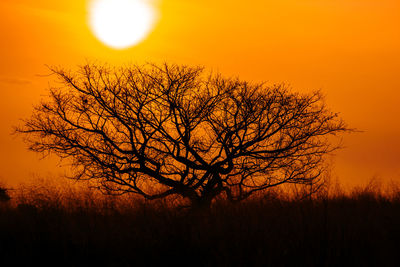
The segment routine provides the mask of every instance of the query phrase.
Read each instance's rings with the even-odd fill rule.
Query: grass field
[[[62,189],[48,185],[20,187],[10,192],[11,200],[0,204],[0,266],[30,266],[34,265],[69,266],[264,266],[399,266],[398,249],[400,242],[400,191],[393,186],[391,192],[383,192],[375,187],[358,188],[346,193],[338,190],[303,199],[285,196],[276,192],[234,205],[220,201],[215,203],[210,210],[194,212],[184,209],[175,208],[165,202],[147,202],[129,197],[114,197],[100,196],[93,190]]]

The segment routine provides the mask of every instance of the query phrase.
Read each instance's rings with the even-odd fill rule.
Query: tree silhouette
[[[325,155],[339,147],[333,144],[330,136],[349,130],[339,116],[327,110],[320,92],[305,94],[294,93],[283,85],[269,86],[221,77],[217,74],[206,74],[202,68],[166,64],[162,65],[147,64],[143,66],[135,65],[119,69],[106,66],[88,65],[79,68],[78,72],[68,72],[62,69],[50,69],[61,83],[60,88],[50,89],[49,99],[36,107],[30,119],[24,121],[24,125],[16,129],[16,133],[24,133],[31,150],[39,152],[52,152],[63,158],[70,158],[75,179],[94,179],[99,182],[101,189],[115,193],[136,193],[148,199],[155,199],[173,195],[179,195],[190,200],[192,205],[198,207],[208,207],[216,196],[222,195],[233,201],[243,200],[255,192],[286,183],[305,184],[311,185],[317,183],[323,171]]]

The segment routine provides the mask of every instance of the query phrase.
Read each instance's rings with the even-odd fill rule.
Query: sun
[[[100,41],[109,46],[116,49],[122,49],[130,47],[137,44],[146,38],[154,26],[157,16],[155,8],[146,0],[92,0],[89,9],[89,24],[94,34]]]

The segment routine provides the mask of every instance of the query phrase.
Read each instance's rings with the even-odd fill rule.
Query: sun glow
[[[89,24],[94,34],[100,41],[109,46],[116,49],[122,49],[130,47],[137,44],[146,38],[154,26],[157,16],[155,9],[152,5],[145,0],[94,0],[91,2],[90,9]]]

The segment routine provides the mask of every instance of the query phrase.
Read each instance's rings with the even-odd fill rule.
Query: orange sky
[[[54,65],[72,68],[89,60],[117,64],[169,61],[167,62],[206,66],[229,76],[237,76],[246,80],[288,83],[296,90],[305,92],[316,89],[322,89],[332,110],[339,112],[350,126],[365,132],[345,136],[344,143],[347,148],[336,153],[334,174],[344,183],[350,185],[364,184],[375,175],[386,181],[392,179],[400,182],[400,0],[251,0],[247,1],[207,0],[158,0],[157,6],[161,16],[156,26],[146,40],[134,47],[124,50],[114,50],[100,43],[91,32],[87,23],[87,0],[0,0],[0,90],[0,179],[10,184],[22,181],[33,174],[42,175],[54,174],[57,161],[49,159],[39,160],[40,156],[28,151],[20,137],[11,136],[12,126],[18,124],[20,119],[29,116],[33,106],[44,95],[52,78],[42,76],[49,72],[44,65]]]

